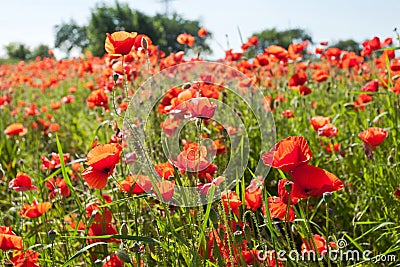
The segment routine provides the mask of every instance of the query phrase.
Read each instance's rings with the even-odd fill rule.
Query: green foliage
[[[352,51],[358,54],[359,54],[361,50],[361,46],[359,43],[352,39],[348,39],[344,40],[340,40],[330,46],[331,47],[335,47],[341,49],[341,50]]]
[[[156,38],[156,42],[160,49],[165,52],[170,51],[175,52],[184,49],[184,46],[176,42],[177,35],[181,33],[187,33],[196,36],[196,45],[200,46],[203,52],[210,52],[210,48],[206,43],[204,38],[197,38],[197,31],[201,26],[198,21],[187,20],[181,17],[177,14],[175,14],[170,18],[160,14],[157,14],[153,19],[154,27],[156,31]]]
[[[9,44],[4,47],[6,51],[7,55],[10,59],[14,59],[25,60],[29,59],[31,56],[31,52],[29,47],[22,43],[14,42]]]
[[[310,34],[304,29],[296,28],[280,31],[275,28],[267,29],[257,33],[253,34],[259,38],[259,49],[263,49],[271,45],[278,45],[287,48],[291,43],[295,42],[308,40],[312,43],[312,38]]]
[[[32,50],[26,45],[22,43],[17,43],[13,42],[5,46],[6,51],[8,58],[12,62],[21,60],[25,60],[36,59],[34,58],[39,57],[43,58],[52,56],[47,52],[50,50],[49,46],[42,44],[39,45]]]
[[[69,55],[72,49],[77,49],[82,52],[88,45],[88,43],[86,27],[77,25],[75,21],[72,20],[68,23],[63,23],[54,27],[56,32],[55,41],[55,47],[59,48],[68,55]]]
[[[87,36],[89,44],[87,49],[90,51],[96,56],[101,56],[105,53],[104,46],[104,42],[106,37],[106,33],[111,33],[117,31],[127,31],[131,32],[139,30],[146,33],[151,36],[154,32],[153,28],[149,19],[146,15],[140,12],[131,10],[128,4],[119,4],[117,1],[115,7],[109,7],[104,4],[98,5],[92,10],[91,16],[87,30]]]
[[[125,31],[143,33],[149,36],[155,44],[157,44],[162,51],[167,52],[171,51],[174,52],[184,49],[184,46],[177,43],[176,38],[179,34],[185,32],[197,37],[197,31],[201,26],[199,21],[183,19],[180,15],[175,14],[170,18],[164,15],[158,14],[153,17],[132,9],[126,4],[116,2],[114,6],[109,6],[103,3],[97,4],[91,12],[91,15],[87,26],[79,26],[72,19],[70,22],[55,26],[56,36],[55,47],[59,48],[68,54],[75,48],[81,51],[87,50],[96,56],[101,56],[105,54],[104,43],[107,33],[111,33],[117,31]],[[209,52],[210,48],[206,43],[206,38],[196,38],[196,45],[204,52]]]
[[[31,58],[33,59],[37,57],[45,58],[46,57],[51,57],[51,55],[49,55],[49,50],[50,50],[49,46],[42,44],[40,44],[40,45],[33,49],[32,53],[31,54]]]

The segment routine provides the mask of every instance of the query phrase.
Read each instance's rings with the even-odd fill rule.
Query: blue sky
[[[243,1],[231,0],[175,0],[170,3],[171,9],[189,19],[197,19],[215,35],[209,43],[217,56],[223,55],[229,41],[230,48],[239,50],[241,45],[238,31],[238,27],[244,39],[253,33],[268,28],[275,27],[281,30],[296,27],[300,27],[309,31],[316,42],[325,41],[333,42],[342,39],[352,38],[359,41],[376,36],[383,38],[396,36],[392,29],[396,27],[400,29],[400,0],[375,1],[369,0],[347,0],[327,1],[315,0],[293,1],[247,0]],[[0,56],[5,56],[4,45],[14,41],[21,42],[33,47],[41,43],[48,44],[51,48],[54,44],[54,25],[68,21],[72,18],[79,24],[86,24],[89,19],[90,11],[98,1],[92,0],[13,0],[2,3],[0,21]],[[118,1],[128,3],[132,9],[137,9],[150,15],[164,12],[164,5],[158,0],[145,0],[123,1]],[[115,0],[105,0],[101,2],[113,5]],[[140,32],[140,28],[131,30]]]

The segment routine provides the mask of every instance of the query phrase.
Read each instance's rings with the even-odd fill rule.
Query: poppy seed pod
[[[331,201],[333,197],[333,196],[332,192],[326,192],[324,193],[323,194],[323,200],[327,203],[331,202]]]
[[[55,239],[57,235],[57,232],[54,230],[50,230],[48,233],[48,240],[49,238],[50,242],[53,242]]]
[[[127,224],[125,223],[124,222],[121,226],[120,230],[120,234],[123,236],[127,236],[129,233],[129,229]]]
[[[148,42],[146,38],[142,37],[141,41],[141,45],[144,50],[147,50],[148,48]]]
[[[122,261],[126,263],[131,263],[131,260],[129,256],[126,251],[122,250],[120,251],[119,251],[116,253],[119,258]]]
[[[294,183],[289,181],[284,183],[285,189],[288,193],[290,193],[292,189],[293,184]]]

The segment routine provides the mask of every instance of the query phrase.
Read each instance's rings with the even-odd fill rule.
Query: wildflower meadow
[[[0,65],[0,250],[0,266],[269,266],[399,266],[400,258],[400,141],[400,58],[397,51],[400,40],[390,37],[383,39],[372,36],[363,45],[361,53],[350,52],[321,43],[311,46],[308,41],[294,42],[286,48],[274,44],[260,51],[257,36],[252,36],[239,47],[226,51],[224,58],[205,60],[196,44],[208,34],[206,28],[200,28],[196,36],[183,32],[175,38],[185,49],[175,53],[165,53],[143,32],[117,31],[104,34],[104,56],[97,57],[88,52],[78,57],[57,60],[49,50],[49,56]]]

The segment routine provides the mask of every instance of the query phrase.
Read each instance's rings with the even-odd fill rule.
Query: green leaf
[[[68,266],[71,262],[82,254],[87,251],[91,248],[98,245],[108,244],[105,242],[98,242],[91,244],[87,246],[86,246],[80,250],[70,258],[63,264],[63,267],[66,266]]]

